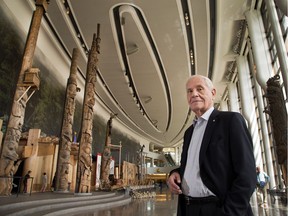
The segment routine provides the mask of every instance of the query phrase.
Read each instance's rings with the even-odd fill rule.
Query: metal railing
[[[17,187],[17,191],[16,196],[17,198],[20,193],[21,193],[20,189],[21,191],[21,185],[22,187],[24,177],[18,176],[9,177],[5,176],[0,176],[0,179],[7,179],[9,184],[11,184],[11,193],[13,189],[13,187]],[[29,196],[31,196],[32,192],[33,180],[35,179],[32,177],[28,178],[31,179],[30,184]],[[14,183],[14,180],[16,179],[17,184]],[[18,182],[17,180],[18,178]]]

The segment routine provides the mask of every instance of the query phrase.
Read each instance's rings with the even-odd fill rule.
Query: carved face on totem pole
[[[3,149],[2,152],[3,157],[4,157],[13,161],[16,161],[19,157],[17,153],[16,152],[16,148],[17,144],[16,141],[11,140],[6,144],[8,145],[3,145]]]
[[[75,98],[77,93],[77,85],[75,83],[71,83],[71,84],[67,86],[67,93],[69,97]]]

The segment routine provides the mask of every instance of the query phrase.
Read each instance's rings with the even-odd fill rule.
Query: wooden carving
[[[71,150],[71,146],[73,139],[73,130],[72,125],[73,127],[74,116],[76,101],[76,95],[79,90],[77,86],[77,61],[79,54],[79,52],[77,48],[73,49],[72,60],[70,70],[70,74],[67,85],[66,93],[66,97],[64,111],[64,115],[62,125],[61,137],[59,155],[57,169],[57,177],[56,190],[61,191],[68,191],[68,179],[70,159]]]
[[[109,179],[110,170],[111,154],[111,147],[110,149],[111,141],[112,122],[113,118],[118,114],[112,114],[111,113],[110,118],[107,123],[106,132],[106,138],[105,145],[101,160],[101,164],[100,181],[101,181],[100,188],[106,190],[111,188],[111,187]]]
[[[33,93],[28,96],[28,92],[30,89],[35,87],[38,88],[40,81],[36,79],[30,84],[25,83],[25,73],[33,72],[38,71],[35,74],[39,72],[38,69],[32,69],[33,58],[39,31],[41,23],[41,20],[49,2],[48,0],[38,0],[36,3],[36,9],[33,14],[30,27],[25,46],[22,63],[14,96],[14,98],[5,136],[1,153],[0,164],[0,182],[1,186],[5,185],[5,188],[10,187],[7,184],[6,178],[11,178],[11,172],[8,172],[10,166],[19,159],[17,152],[19,141],[20,140],[27,102]],[[18,166],[13,167],[16,173]],[[2,195],[1,191],[0,195]]]
[[[99,46],[100,40],[99,36],[100,26],[98,23],[97,36],[94,33],[91,49],[89,53],[88,60],[86,76],[86,83],[85,88],[83,110],[82,119],[82,123],[80,137],[79,157],[77,171],[77,183],[76,192],[81,193],[90,193],[91,179],[92,157],[92,137],[93,115],[93,108],[95,104],[96,100],[96,86],[97,64],[98,60],[97,55],[99,52]]]
[[[23,160],[18,160],[15,164],[13,160],[10,160],[8,165],[6,167],[4,171],[4,175],[7,177],[2,179],[4,180],[0,181],[0,194],[5,195],[11,195],[11,192],[13,188],[13,177],[22,161]]]
[[[268,104],[269,104],[268,108],[264,112],[268,113],[271,117],[273,132],[275,142],[276,146],[275,146],[277,157],[278,163],[284,167],[283,173],[285,175],[283,180],[287,181],[287,113],[284,97],[279,81],[280,77],[281,76],[277,75],[268,80],[266,84],[267,84],[267,92],[265,96],[268,100]]]

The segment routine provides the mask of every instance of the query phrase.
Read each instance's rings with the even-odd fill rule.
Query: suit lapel
[[[191,125],[188,130],[186,134],[185,133],[185,137],[184,139],[185,143],[183,144],[183,148],[184,156],[185,160],[183,161],[186,161],[189,147],[193,131],[194,127]]]
[[[216,125],[217,119],[218,114],[219,116],[219,111],[214,109],[209,118],[204,134],[201,146],[199,158],[199,164],[201,165],[202,161],[203,163],[205,153],[210,142],[213,131]]]

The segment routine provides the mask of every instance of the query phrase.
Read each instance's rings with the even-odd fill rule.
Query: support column
[[[176,165],[179,165],[179,160],[180,162],[179,157],[179,147],[177,146],[178,147],[174,147],[175,151],[175,161]]]
[[[225,101],[222,99],[220,103],[220,107],[221,111],[228,111],[228,106],[227,101]]]
[[[261,126],[261,130],[260,131],[262,135],[262,139],[266,161],[266,166],[268,175],[271,177],[269,184],[270,188],[272,188],[276,185],[274,175],[275,177],[274,170],[273,161],[271,152],[269,136],[268,132],[267,121],[266,115],[264,113],[265,107],[264,109],[263,94],[261,88],[257,82],[255,73],[253,72],[254,68],[250,68],[250,72],[251,70],[254,82],[254,87],[257,101],[258,109],[258,113],[260,121]],[[248,43],[249,50],[248,57],[250,60],[250,62],[253,62],[253,58],[251,50],[251,46],[249,42]],[[256,165],[260,165],[263,171],[263,164],[258,164],[258,162],[256,159]]]
[[[265,31],[262,20],[261,15],[258,11],[249,11],[244,14],[246,15],[245,16],[247,21],[249,31],[249,35],[251,40],[252,49],[256,67],[257,72],[256,74],[256,78],[261,87],[266,91],[266,83],[268,79],[272,76],[272,71],[271,60],[268,46],[266,38]]]
[[[149,146],[149,150],[150,152],[154,152],[154,146],[156,146],[152,143],[150,143]]]
[[[27,102],[34,92],[39,86],[40,81],[38,75],[38,69],[33,69],[32,64],[40,27],[42,18],[47,9],[49,1],[45,0],[37,0],[35,4],[36,4],[36,9],[33,14],[31,22],[29,31],[26,42],[22,61],[22,65],[19,73],[18,80],[14,96],[13,102],[5,135],[1,154],[0,163],[0,176],[11,177],[10,171],[7,169],[8,165],[12,163],[12,161],[16,161],[20,158],[17,152],[22,130]],[[35,83],[25,83],[25,73],[29,73],[39,80]],[[6,180],[6,178],[0,178],[0,188],[8,187]],[[28,97],[28,91],[34,90]],[[2,195],[1,189],[0,191],[0,195]]]
[[[76,101],[76,93],[80,90],[77,86],[77,63],[79,52],[77,48],[73,49],[72,60],[70,70],[70,75],[68,79],[66,90],[65,102],[64,113],[62,124],[61,137],[59,145],[60,150],[59,152],[57,168],[56,189],[58,191],[68,191],[68,182],[70,162],[71,145],[73,141],[73,128],[74,116]]]
[[[280,67],[283,81],[285,89],[286,95],[286,100],[288,95],[287,89],[288,81],[287,77],[288,71],[288,62],[287,53],[284,42],[281,29],[279,22],[278,16],[276,11],[274,1],[269,0],[265,0],[265,3],[267,7],[267,11],[269,15],[270,19],[273,36],[277,52],[277,55],[279,59]]]
[[[254,165],[260,165],[263,169],[262,164],[263,164],[261,152],[260,140],[258,132],[259,130],[257,122],[257,118],[256,114],[254,101],[253,99],[252,86],[250,78],[250,72],[248,67],[248,63],[246,57],[242,56],[240,56],[236,58],[238,74],[239,82],[240,86],[242,110],[243,115],[247,121],[249,126],[248,127],[250,131],[253,143],[254,156],[255,158],[256,164]]]
[[[229,83],[228,86],[228,93],[230,105],[230,111],[239,112],[240,109],[239,108],[238,96],[236,84],[234,83]]]
[[[252,86],[250,77],[250,73],[246,56],[238,56],[236,59],[237,65],[239,84],[240,93],[242,109],[242,113],[244,117],[248,123],[248,128],[249,128],[252,139],[253,145],[253,151],[256,163],[255,166],[258,165],[263,164],[263,160],[262,155],[259,135],[258,132],[259,130],[257,122],[257,117],[255,108],[255,104],[253,98]],[[257,194],[253,193],[252,199],[251,199],[254,206],[257,206]],[[256,211],[258,210],[256,207]]]

